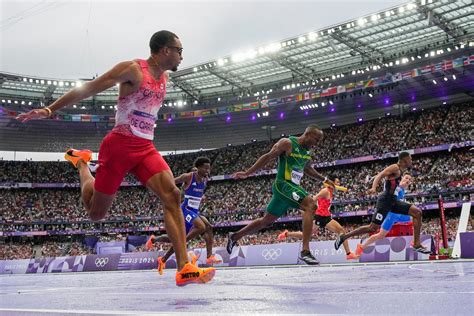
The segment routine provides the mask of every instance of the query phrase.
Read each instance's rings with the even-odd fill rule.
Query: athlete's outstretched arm
[[[40,109],[35,109],[17,116],[17,120],[21,122],[25,122],[32,119],[41,119],[49,117],[54,112],[62,108],[78,102],[110,88],[119,83],[131,82],[132,83],[137,80],[133,74],[132,67],[134,61],[128,61],[126,62],[121,62],[104,74],[93,80],[84,84],[83,86],[74,88],[62,96],[46,108]]]
[[[330,180],[325,177],[313,168],[312,163],[312,161],[308,161],[305,166],[304,169],[304,173],[309,176],[316,179],[323,181],[333,187],[335,187],[335,185],[332,180]]]
[[[192,174],[193,173],[184,173],[174,179],[176,185],[177,184],[185,183],[185,185],[188,185],[191,180]]]
[[[377,188],[379,185],[382,178],[388,177],[393,174],[395,173],[398,168],[399,167],[395,164],[392,164],[379,173],[378,173],[373,182],[372,187],[372,188],[368,190],[368,193],[376,193]]]
[[[275,144],[269,152],[261,156],[250,168],[245,171],[237,172],[234,174],[234,178],[239,179],[244,179],[261,169],[269,162],[284,153],[288,153],[292,151],[292,146],[291,141],[287,138],[282,138]]]

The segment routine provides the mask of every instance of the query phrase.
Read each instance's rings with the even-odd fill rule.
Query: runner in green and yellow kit
[[[273,196],[267,207],[267,212],[264,217],[255,220],[237,232],[228,234],[227,250],[230,255],[233,248],[242,237],[256,232],[268,226],[284,215],[291,208],[301,209],[304,211],[303,216],[303,249],[300,255],[300,259],[306,263],[312,265],[318,264],[318,262],[311,253],[309,249],[309,242],[311,237],[312,229],[313,212],[316,207],[313,198],[299,185],[304,174],[316,179],[322,180],[334,187],[334,183],[323,176],[312,167],[312,159],[310,149],[323,139],[323,132],[317,125],[309,125],[301,136],[297,137],[282,138],[275,144],[269,152],[261,156],[254,164],[254,165],[245,171],[241,171],[234,174],[234,179],[244,179],[253,174],[262,168],[273,159],[278,158],[278,166],[276,179],[272,186]]]

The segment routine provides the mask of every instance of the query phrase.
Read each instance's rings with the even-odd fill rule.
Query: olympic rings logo
[[[95,263],[96,267],[103,267],[108,264],[109,258],[105,257],[101,258],[97,258],[95,259]]]
[[[279,247],[278,249],[264,249],[261,254],[263,258],[267,261],[271,260],[273,261],[277,259],[282,253],[282,251]]]

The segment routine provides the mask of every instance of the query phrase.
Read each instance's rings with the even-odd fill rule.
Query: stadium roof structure
[[[367,72],[387,70],[442,53],[446,53],[455,48],[473,45],[474,17],[473,0],[417,0],[371,14],[279,41],[205,62],[176,72],[171,74],[165,106],[185,106],[195,104],[210,104],[222,101],[235,102],[245,98],[259,98],[274,92],[292,88],[294,84],[310,85],[329,84],[347,76]],[[81,80],[76,81],[44,78],[2,73],[0,80],[0,95],[19,95],[43,100],[43,105],[60,96],[70,89],[81,84]],[[97,95],[94,99],[106,102],[115,102],[119,90],[115,87]]]

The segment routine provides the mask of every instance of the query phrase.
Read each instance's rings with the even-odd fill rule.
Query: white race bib
[[[154,115],[144,112],[139,111],[135,110],[130,114],[130,127],[133,134],[140,137],[147,139],[152,140],[154,135],[154,126],[156,119]]]
[[[191,208],[195,209],[199,209],[200,204],[201,200],[202,199],[188,199],[188,206]]]
[[[294,184],[299,185],[300,185],[301,180],[304,174],[304,172],[297,170],[292,170],[291,175],[291,180]]]

